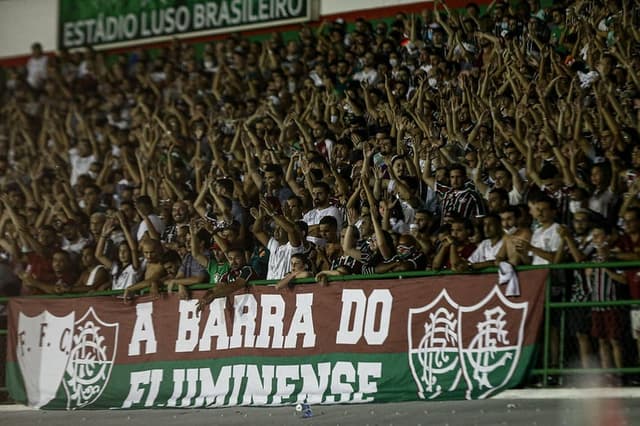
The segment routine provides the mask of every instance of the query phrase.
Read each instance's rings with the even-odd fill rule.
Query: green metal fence
[[[566,345],[565,320],[565,314],[569,309],[586,308],[605,308],[610,307],[629,308],[640,305],[640,300],[621,300],[606,302],[579,302],[551,301],[551,286],[548,279],[546,289],[543,335],[540,340],[542,344],[538,365],[530,371],[532,376],[542,376],[541,384],[547,386],[549,376],[554,375],[611,374],[623,375],[640,374],[640,365],[621,368],[575,368],[564,364],[564,349]],[[530,265],[517,267],[518,271],[538,269],[559,270],[570,270],[592,268],[612,268],[619,269],[640,268],[640,260],[631,262],[576,263],[566,264],[557,264],[537,266]],[[329,277],[329,281],[350,281],[380,279],[396,279],[450,275],[457,275],[457,273],[446,271],[439,272],[429,271],[412,271],[411,272],[363,275],[353,275],[334,277]],[[558,366],[551,366],[550,357],[551,333],[551,322],[552,312],[559,310],[561,319],[559,347],[560,351],[559,362]],[[35,298],[76,298],[88,296],[110,296],[122,294],[122,291],[99,291],[101,292],[67,294],[63,295],[49,295],[29,296]],[[471,272],[467,274],[478,274],[497,273],[497,268],[488,268],[481,271]],[[251,283],[255,285],[264,285],[275,284],[274,280],[258,280]],[[194,289],[205,289],[211,287],[207,283],[190,287]],[[5,339],[8,332],[6,328],[0,328],[0,339]],[[309,278],[295,281],[302,284],[315,282],[313,278]],[[9,297],[0,297],[0,304],[8,303]],[[7,386],[0,387],[0,391],[7,391]],[[5,360],[1,359],[2,364],[0,368],[4,368]]]

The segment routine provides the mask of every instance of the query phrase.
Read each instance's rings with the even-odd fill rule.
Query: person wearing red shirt
[[[471,224],[467,219],[457,218],[451,222],[451,232],[449,236],[444,237],[443,241],[434,259],[432,269],[437,270],[464,270],[468,264],[467,260],[476,249],[476,245],[470,241],[470,237],[473,231]]]
[[[77,277],[72,267],[73,266],[68,252],[61,250],[57,250],[52,254],[52,258],[50,265],[52,272],[52,277],[46,280],[37,279],[33,274],[26,271],[19,275],[25,287],[31,290],[31,294],[60,294],[68,291],[75,284]]]

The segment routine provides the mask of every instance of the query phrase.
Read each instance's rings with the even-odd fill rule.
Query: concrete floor
[[[292,407],[267,408],[253,407],[238,407],[206,410],[196,409],[116,411],[40,411],[18,406],[0,406],[0,426],[44,424],[48,426],[87,425],[93,426],[110,425],[128,426],[141,425],[147,426],[174,425],[188,426],[195,425],[346,425],[362,426],[371,425],[465,425],[509,426],[514,425],[543,426],[601,426],[640,425],[640,389],[634,388],[615,389],[592,389],[530,390],[508,391],[493,399],[481,401],[423,402],[353,405],[312,406],[313,417],[305,419]],[[596,399],[603,396],[607,399]]]

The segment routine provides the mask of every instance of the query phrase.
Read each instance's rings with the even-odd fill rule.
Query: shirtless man
[[[142,241],[141,247],[146,266],[145,274],[143,280],[125,289],[124,294],[125,301],[127,301],[131,293],[138,290],[149,288],[150,295],[156,298],[159,296],[159,290],[158,285],[168,274],[163,264],[161,257],[161,251],[162,249],[159,240],[151,239],[146,239]]]
[[[111,286],[111,278],[109,273],[105,267],[95,258],[95,245],[88,245],[83,248],[81,252],[81,260],[82,264],[85,268],[76,282],[71,289],[68,289],[69,292],[78,292],[99,291],[109,289]]]
[[[515,242],[521,240],[530,241],[532,233],[529,228],[522,226],[521,219],[522,213],[519,207],[515,206],[510,206],[499,213],[503,230],[504,230],[503,244],[496,257],[496,264],[502,261],[506,261],[515,266],[529,263],[528,258],[521,252],[516,249]]]

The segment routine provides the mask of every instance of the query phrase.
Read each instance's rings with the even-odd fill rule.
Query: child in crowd
[[[293,281],[296,279],[307,278],[312,276],[309,263],[304,254],[299,253],[291,255],[291,272],[290,272],[276,284],[276,289],[280,290],[293,287]]]

